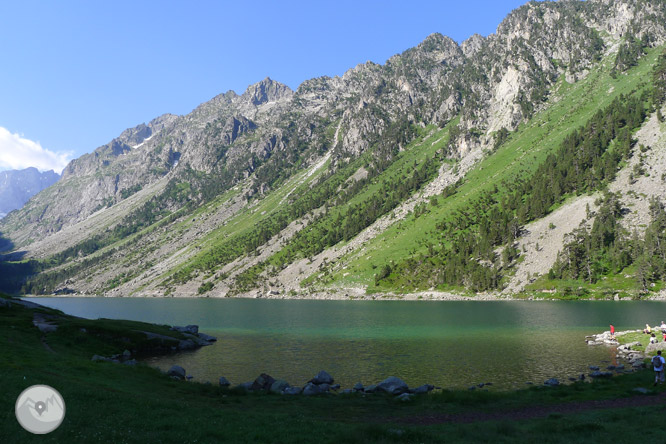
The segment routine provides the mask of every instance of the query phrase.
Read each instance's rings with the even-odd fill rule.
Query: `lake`
[[[657,324],[666,317],[666,303],[637,301],[449,301],[443,302],[274,300],[232,299],[86,298],[29,298],[36,302],[80,317],[126,319],[173,325],[198,324],[202,332],[218,337],[218,343],[198,350],[148,359],[149,364],[164,369],[179,363],[198,381],[216,381],[222,375],[235,384],[250,381],[263,372],[301,386],[321,369],[327,370],[345,389],[360,381],[365,385],[376,383],[389,376],[398,376],[412,386],[428,383],[447,388],[463,388],[483,382],[493,382],[493,390],[525,387],[527,382],[541,383],[552,376],[562,380],[589,371],[587,366],[616,364],[614,350],[606,347],[593,347],[585,345],[585,336],[607,330],[612,322],[618,330],[642,328],[645,323]]]

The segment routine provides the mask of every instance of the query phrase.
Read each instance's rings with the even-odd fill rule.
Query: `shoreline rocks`
[[[322,370],[314,377],[305,383],[304,387],[293,386],[283,379],[276,379],[266,373],[262,373],[252,382],[241,383],[236,388],[245,391],[271,393],[283,395],[298,395],[311,396],[337,393],[349,395],[354,393],[367,394],[380,392],[392,395],[403,401],[411,399],[413,395],[423,395],[433,391],[436,387],[430,384],[424,384],[411,390],[404,381],[397,377],[391,376],[377,384],[365,387],[362,383],[358,382],[351,388],[341,390],[340,384],[333,384],[334,378],[327,372]],[[232,384],[223,376],[219,378],[221,387],[228,387]],[[491,382],[484,385],[492,385]],[[172,373],[173,368],[168,374]],[[184,371],[177,374],[182,374]]]
[[[619,344],[618,340],[612,338],[610,331],[605,331],[597,335],[586,336],[586,343],[591,346],[597,346],[602,345],[611,347],[616,346],[616,358],[623,360],[627,363],[634,369],[645,368],[644,360],[647,354],[658,349],[666,350],[666,343],[663,342],[654,344],[650,344],[646,347],[645,352],[634,349],[638,346],[642,346],[641,342],[633,342],[625,344]],[[602,372],[598,366],[589,366],[592,371],[589,376],[593,378],[603,378],[613,376],[612,372]],[[615,370],[616,374],[624,372],[625,365],[619,365],[617,366],[608,366],[606,370]],[[623,336],[629,333],[638,333],[642,330],[627,330],[615,333],[615,338]]]

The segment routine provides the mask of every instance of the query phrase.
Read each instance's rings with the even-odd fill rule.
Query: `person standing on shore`
[[[666,362],[661,355],[661,350],[657,350],[657,354],[652,359],[653,368],[655,373],[655,380],[654,385],[655,387],[658,383],[661,384],[664,382],[664,365]]]
[[[614,340],[615,340],[615,328],[611,323],[610,328],[611,339]]]

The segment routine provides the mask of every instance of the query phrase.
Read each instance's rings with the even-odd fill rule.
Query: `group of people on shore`
[[[665,374],[666,360],[662,355],[662,351],[657,349],[657,353],[651,360],[655,374],[655,378],[654,387],[658,384],[663,384],[665,380]],[[642,333],[650,335],[650,339],[649,340],[651,344],[659,342],[654,331],[661,333],[664,342],[666,342],[666,323],[662,320],[659,327],[652,328],[649,324],[645,324],[645,328]],[[615,339],[615,328],[611,323],[610,327],[611,339]]]
[[[666,342],[666,322],[662,321],[660,326],[653,328],[648,324],[645,325],[645,329],[643,329],[643,333],[650,335],[650,343],[655,343],[659,342],[656,336],[655,331],[661,334],[664,342]]]

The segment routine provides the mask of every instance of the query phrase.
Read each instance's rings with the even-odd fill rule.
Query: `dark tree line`
[[[637,287],[641,293],[647,292],[651,284],[660,281],[666,280],[666,213],[663,202],[653,198],[650,203],[650,215],[651,221],[642,239],[636,232],[628,233],[619,222],[623,214],[616,195],[607,193],[591,227],[587,228],[584,224],[572,233],[548,275],[549,279],[571,279],[584,281],[588,283],[595,283],[603,276],[624,271],[628,266],[633,266]]]

